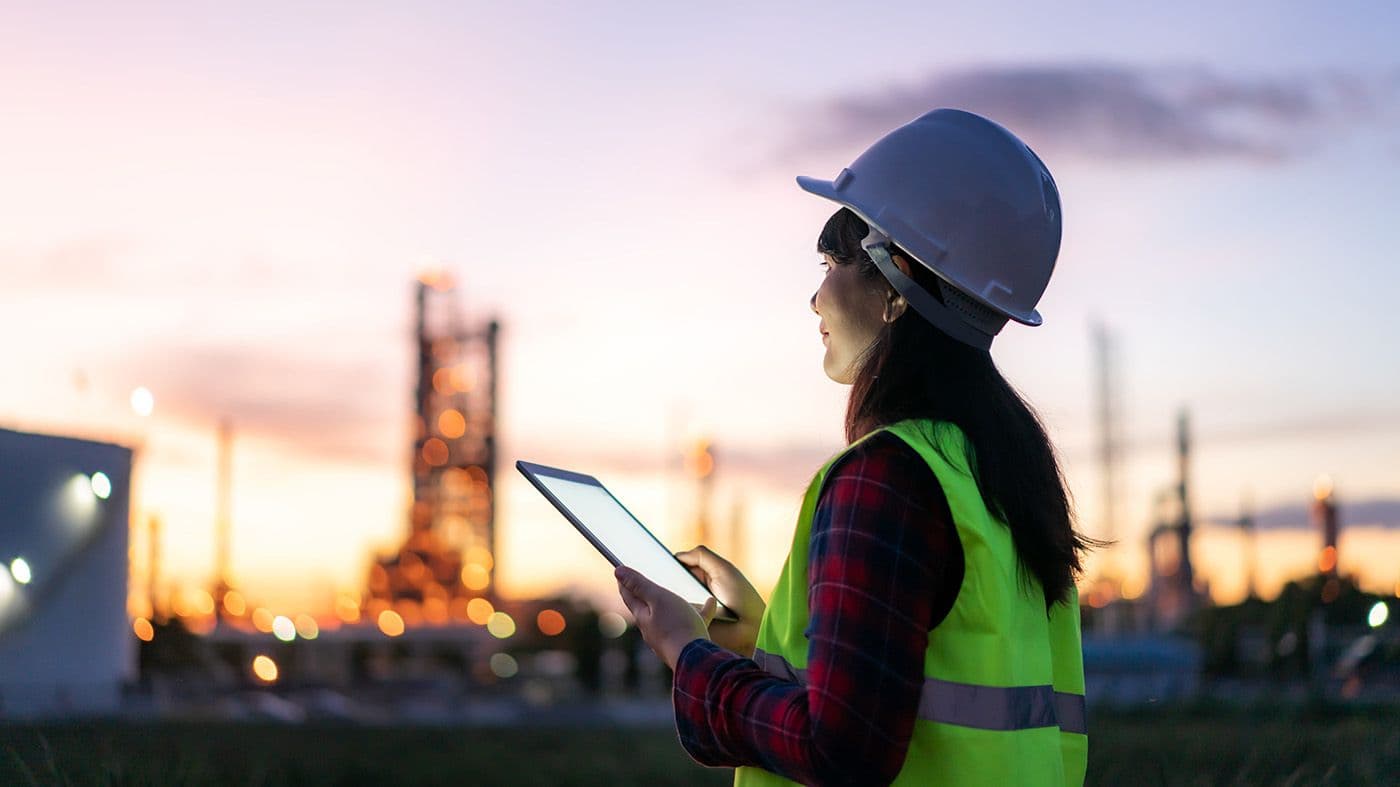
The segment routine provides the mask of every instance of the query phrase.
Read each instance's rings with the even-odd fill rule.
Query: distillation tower
[[[497,601],[494,579],[496,549],[494,484],[497,470],[498,321],[492,320],[473,326],[464,325],[457,307],[455,285],[445,274],[420,278],[415,293],[415,332],[417,360],[411,465],[412,496],[407,537],[395,553],[377,558],[370,570],[366,608],[372,617],[381,609],[394,608],[408,625],[466,621],[468,604],[477,597]]]

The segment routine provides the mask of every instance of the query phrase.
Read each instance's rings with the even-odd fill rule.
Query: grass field
[[[0,785],[721,785],[730,782],[730,771],[704,769],[689,762],[669,728],[390,728],[221,724],[72,724],[38,726],[0,725]],[[1400,711],[1318,712],[1099,714],[1091,720],[1090,784],[1128,785],[1400,785]]]

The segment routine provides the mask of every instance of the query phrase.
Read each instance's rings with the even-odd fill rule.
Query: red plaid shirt
[[[919,705],[928,632],[948,615],[964,574],[964,559],[945,496],[929,465],[901,439],[882,432],[857,445],[831,468],[811,525],[809,563],[808,683],[804,685],[773,676],[752,661],[699,638],[681,652],[674,677],[673,699],[680,742],[695,761],[710,766],[754,765],[807,785],[890,783],[902,767]]]

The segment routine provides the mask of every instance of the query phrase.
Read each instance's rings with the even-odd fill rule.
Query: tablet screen
[[[711,597],[709,591],[648,531],[603,487],[596,484],[562,478],[538,471],[543,468],[534,467],[537,472],[527,472],[527,476],[538,483],[578,520],[621,564],[637,570],[649,579],[698,606]]]

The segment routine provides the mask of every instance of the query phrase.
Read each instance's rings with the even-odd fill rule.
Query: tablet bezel
[[[547,476],[596,487],[606,494],[648,536],[690,576],[703,591],[713,598],[714,594],[690,572],[690,568],[679,561],[667,546],[663,543],[605,486],[593,476],[521,460],[516,460],[516,468],[614,567],[622,565],[616,557],[567,506],[560,501],[537,476]],[[715,619],[730,622],[737,622],[737,616],[716,598],[717,609]]]

